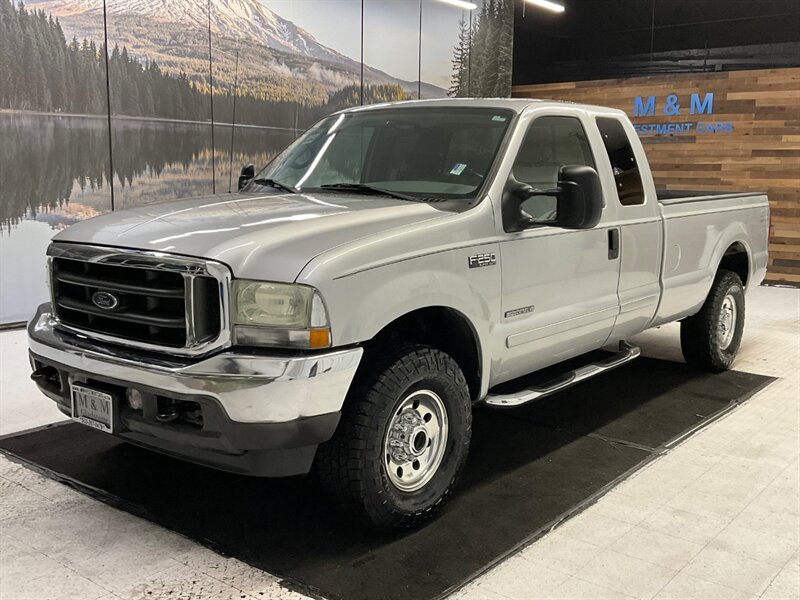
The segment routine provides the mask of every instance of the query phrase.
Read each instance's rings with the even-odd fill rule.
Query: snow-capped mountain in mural
[[[313,35],[267,8],[257,0],[215,0],[209,3],[204,0],[106,0],[108,15],[143,17],[162,22],[178,23],[205,30],[209,24],[208,6],[212,7],[210,25],[213,34],[260,43],[276,50],[295,53],[314,58],[341,62],[350,60],[338,52],[319,43]],[[29,4],[61,17],[93,12],[102,14],[103,0],[29,0]]]

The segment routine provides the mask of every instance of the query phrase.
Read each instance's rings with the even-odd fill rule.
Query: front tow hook
[[[36,384],[43,384],[49,381],[57,380],[59,376],[58,372],[53,366],[43,366],[31,373],[30,377]]]

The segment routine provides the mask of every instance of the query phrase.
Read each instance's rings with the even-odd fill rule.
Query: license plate
[[[86,425],[108,433],[113,433],[113,400],[110,394],[72,383],[71,387],[72,409],[72,418]]]

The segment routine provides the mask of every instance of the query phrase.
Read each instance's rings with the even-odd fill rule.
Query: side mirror
[[[598,173],[593,168],[586,166],[563,166],[560,172],[558,187],[560,191],[557,197],[557,209],[556,226],[568,229],[590,229],[595,227],[601,219],[603,207],[602,187]]]
[[[243,167],[241,171],[240,175],[238,179],[238,190],[241,191],[255,176],[255,169],[253,164],[250,164]]]
[[[602,188],[598,174],[593,168],[586,166],[565,166],[560,169],[558,187],[551,189],[538,189],[518,181],[512,176],[502,198],[502,213],[505,232],[518,232],[536,225],[554,226],[569,229],[591,229],[598,224],[602,215],[603,205]],[[526,200],[536,196],[554,196],[556,200],[556,214],[553,220],[537,220],[522,213],[521,207]]]

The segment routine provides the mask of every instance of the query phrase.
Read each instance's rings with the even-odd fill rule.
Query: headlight
[[[331,345],[330,327],[326,310],[322,299],[317,290],[309,286],[247,280],[234,280],[234,316],[234,343],[246,345],[264,345],[280,347],[313,348],[325,348]]]

